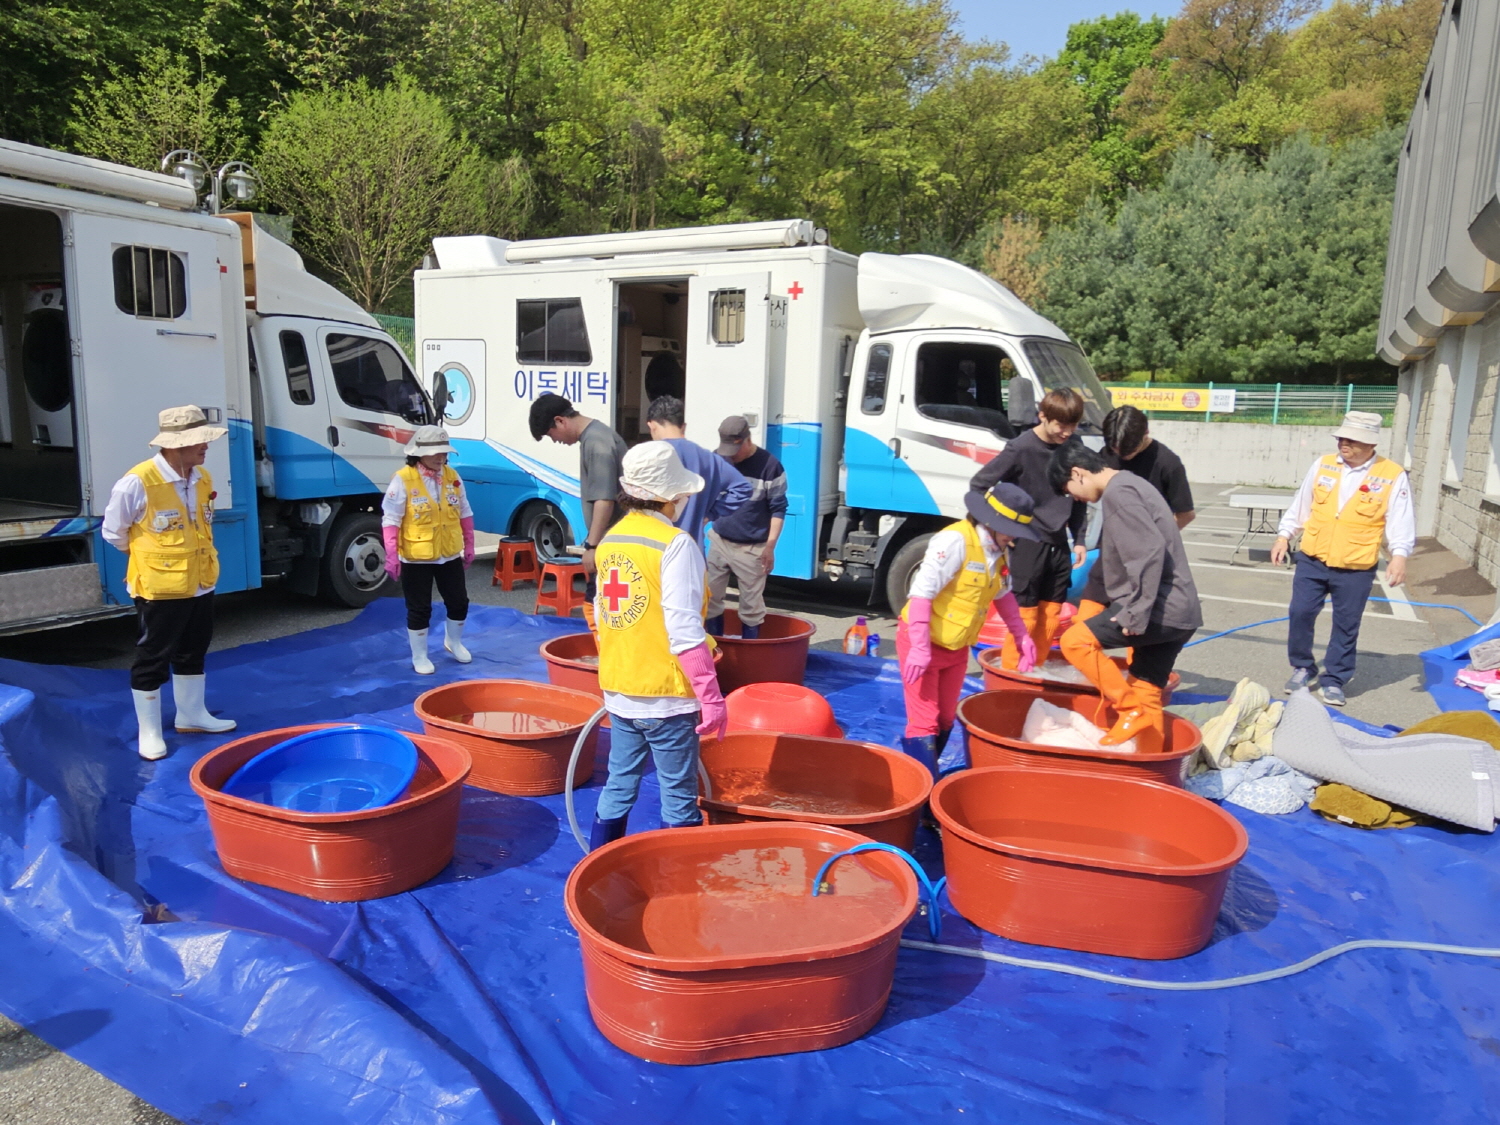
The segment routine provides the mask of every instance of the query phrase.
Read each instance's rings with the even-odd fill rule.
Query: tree
[[[180,147],[196,152],[212,166],[250,155],[237,101],[220,97],[224,80],[176,55],[159,46],[146,52],[136,75],[113,67],[110,78],[85,90],[76,100],[67,126],[73,149],[79,153],[148,170],[156,170],[163,155]]]
[[[266,180],[269,201],[295,216],[298,244],[316,266],[325,271],[367,309],[377,310],[405,283],[437,235],[478,233],[511,234],[524,222],[532,191],[523,164],[495,166],[458,135],[437,99],[406,82],[375,90],[362,80],[340,90],[296,93],[268,122],[256,165]]]

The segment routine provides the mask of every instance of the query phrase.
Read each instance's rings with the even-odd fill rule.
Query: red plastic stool
[[[526,582],[538,583],[541,577],[534,543],[528,538],[505,537],[498,542],[491,586],[498,585],[505,591],[511,591],[517,583]]]
[[[551,608],[558,616],[572,616],[573,610],[584,606],[587,601],[586,593],[587,579],[582,562],[559,561],[554,560],[543,563],[533,613],[539,613],[544,608]],[[554,581],[548,589],[548,577]]]

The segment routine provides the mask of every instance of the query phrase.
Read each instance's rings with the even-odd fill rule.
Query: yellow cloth
[[[460,513],[461,499],[458,488],[459,475],[450,467],[444,464],[437,498],[433,498],[417,466],[405,466],[396,474],[404,483],[406,491],[406,505],[400,529],[399,550],[402,559],[413,562],[429,562],[458,555],[464,552]]]
[[[1319,786],[1309,807],[1327,819],[1352,826],[1369,829],[1390,828],[1403,828],[1432,823],[1429,818],[1391,805],[1340,783],[1328,783]]]
[[[126,583],[129,594],[150,600],[167,600],[195,597],[200,589],[211,587],[218,581],[219,565],[212,535],[213,511],[213,489],[210,475],[200,469],[192,511],[184,513],[181,496],[173,483],[166,480],[152,458],[128,470],[142,481],[146,495],[146,510],[130,529]]]
[[[1420,722],[1401,732],[1397,737],[1408,735],[1438,733],[1484,741],[1500,752],[1500,724],[1488,711],[1458,711],[1443,713]]]
[[[599,678],[602,690],[644,697],[693,697],[692,687],[672,651],[661,604],[662,554],[674,538],[685,533],[642,512],[630,511],[604,536],[597,550],[597,585],[596,620],[600,661]]]
[[[968,520],[960,520],[944,530],[960,532],[965,542],[965,559],[959,574],[933,599],[930,629],[932,643],[953,651],[967,649],[976,642],[984,624],[990,605],[1005,587],[1009,577],[1008,552],[1001,550],[992,570],[988,564],[977,527]],[[904,607],[901,616],[903,621],[910,620]],[[1045,658],[1039,647],[1038,662]]]
[[[1366,569],[1375,566],[1390,499],[1403,468],[1391,460],[1377,457],[1368,471],[1361,487],[1341,509],[1339,505],[1342,465],[1337,455],[1329,454],[1321,459],[1314,482],[1312,504],[1300,547],[1303,553],[1319,559],[1329,566],[1348,569]]]

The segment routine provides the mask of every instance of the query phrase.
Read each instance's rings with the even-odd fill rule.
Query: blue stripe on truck
[[[784,526],[776,548],[776,562],[772,573],[778,576],[799,579],[811,579],[816,574],[822,431],[819,423],[785,423],[767,425],[767,449],[782,462],[787,475],[787,509]]]

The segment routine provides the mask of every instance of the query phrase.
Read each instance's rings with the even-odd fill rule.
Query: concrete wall
[[[1336,426],[1292,426],[1245,423],[1162,420],[1150,422],[1150,433],[1178,454],[1185,464],[1191,482],[1209,484],[1227,484],[1296,489],[1315,458],[1337,450],[1331,432]],[[1391,455],[1391,430],[1382,430],[1379,452]]]

